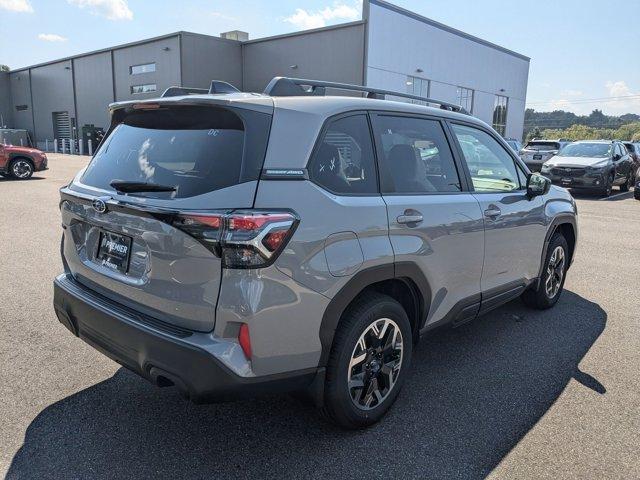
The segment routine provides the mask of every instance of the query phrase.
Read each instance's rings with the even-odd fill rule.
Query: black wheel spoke
[[[374,408],[384,401],[391,391],[397,380],[402,363],[403,343],[402,335],[397,324],[388,318],[384,318],[371,323],[361,335],[355,346],[349,363],[348,384],[348,390],[353,402],[358,408],[366,410]]]

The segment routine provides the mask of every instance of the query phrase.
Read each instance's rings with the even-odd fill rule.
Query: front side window
[[[504,136],[506,132],[506,127],[508,108],[508,98],[504,96],[496,95],[494,106],[493,121],[492,125],[494,129],[498,133],[502,136]]]
[[[138,94],[154,92],[158,89],[156,84],[144,84],[142,85],[137,85],[131,86],[131,93],[134,94]]]
[[[156,71],[156,63],[150,63],[146,64],[136,65],[130,67],[130,74],[133,75],[141,74],[146,73],[151,73]]]
[[[471,176],[475,192],[508,192],[522,189],[517,169],[513,159],[505,149],[489,134],[476,128],[461,125],[453,124],[452,127],[461,148]]]
[[[310,179],[322,187],[333,193],[349,195],[358,194],[377,194],[377,184],[372,143],[369,126],[366,115],[359,114],[338,119],[332,122],[327,129],[311,160],[309,172]]]
[[[386,116],[375,116],[375,130],[376,139],[383,150],[379,154],[383,193],[420,194],[442,192],[461,192],[461,184],[449,145],[441,125],[438,121],[418,118]]]
[[[457,87],[457,101],[460,106],[464,108],[467,112],[472,113],[473,108],[473,104],[474,90],[462,87]]]

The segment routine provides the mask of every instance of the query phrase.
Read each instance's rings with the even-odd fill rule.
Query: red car
[[[0,144],[0,175],[11,177],[18,179],[28,179],[37,171],[46,170],[48,161],[45,153],[37,149],[3,144]]]

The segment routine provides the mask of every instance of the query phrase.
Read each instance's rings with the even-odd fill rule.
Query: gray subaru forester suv
[[[173,386],[194,402],[215,401],[275,392],[295,392],[311,400],[331,420],[346,428],[361,428],[377,422],[393,404],[410,369],[412,350],[422,335],[442,325],[459,326],[519,296],[530,307],[545,309],[557,303],[577,244],[576,205],[568,192],[529,170],[494,130],[456,106],[430,99],[419,99],[440,108],[385,100],[385,95],[416,97],[359,86],[276,77],[262,94],[241,93],[214,81],[210,90],[171,87],[161,98],[112,104],[112,125],[90,164],[61,190],[63,273],[54,280],[54,307],[59,320],[77,336],[111,358],[159,386]],[[325,95],[329,88],[365,92],[365,97]]]

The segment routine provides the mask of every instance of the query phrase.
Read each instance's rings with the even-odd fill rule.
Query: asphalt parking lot
[[[578,197],[581,230],[577,255],[558,306],[547,312],[530,311],[516,301],[458,329],[439,332],[421,342],[414,355],[413,370],[395,407],[380,424],[364,432],[344,432],[324,423],[313,409],[287,396],[224,404],[197,406],[184,401],[173,389],[156,389],[73,337],[57,320],[52,308],[52,278],[60,272],[58,191],[86,162],[86,157],[51,155],[50,169],[23,183],[0,178],[0,283],[3,289],[0,312],[0,474],[10,479],[37,478],[391,478],[592,478],[625,479],[640,478],[640,204],[629,192],[603,201],[587,196]]]

